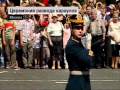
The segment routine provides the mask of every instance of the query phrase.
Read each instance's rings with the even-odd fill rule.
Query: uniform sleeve
[[[78,63],[82,63],[86,65],[88,67],[90,67],[90,63],[91,65],[90,60],[90,56],[89,58],[87,50],[79,50],[77,47],[76,50],[72,50],[74,55],[75,55],[76,58]]]

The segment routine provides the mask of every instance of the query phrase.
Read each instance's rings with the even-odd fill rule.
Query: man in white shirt
[[[22,48],[23,53],[22,56],[23,61],[25,69],[27,67],[31,68],[32,66],[32,61],[33,63],[32,59],[33,51],[32,45],[33,35],[34,27],[34,23],[32,19],[31,20],[29,15],[27,15],[25,20],[22,20],[20,23],[20,31],[19,29],[20,37],[20,45]]]

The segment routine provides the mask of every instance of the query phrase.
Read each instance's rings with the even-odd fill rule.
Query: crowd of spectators
[[[23,20],[9,20],[9,16],[7,13],[7,7],[10,6],[16,6],[14,2],[11,0],[0,0],[0,51],[1,55],[0,60],[0,67],[3,68],[10,68],[14,69],[27,68],[40,68],[63,69],[68,68],[67,62],[65,56],[64,50],[69,39],[71,35],[71,24],[69,23],[70,15],[56,14],[52,14],[28,15],[24,15],[24,16]],[[84,20],[84,28],[85,34],[82,40],[82,42],[84,46],[88,50],[90,55],[91,55],[92,61],[92,68],[111,68],[115,69],[119,68],[120,62],[120,41],[119,37],[120,29],[120,1],[118,0],[115,3],[107,5],[99,0],[100,1],[92,0],[85,0],[82,4],[78,1],[76,0],[72,0],[70,3],[69,7],[74,6],[79,8],[79,12],[77,15],[73,15],[74,17],[79,18],[83,18]],[[37,0],[21,0],[20,2],[20,6],[25,7],[29,6],[44,7],[49,6],[60,7],[67,6],[64,1],[60,0]],[[118,38],[117,40],[115,39]]]

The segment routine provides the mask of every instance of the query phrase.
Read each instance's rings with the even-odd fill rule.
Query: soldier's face
[[[74,37],[77,39],[81,39],[82,38],[84,34],[83,27],[79,27],[81,28],[77,28],[72,31],[73,38]]]

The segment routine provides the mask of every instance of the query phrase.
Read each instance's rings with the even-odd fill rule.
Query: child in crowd
[[[38,68],[41,62],[40,57],[40,46],[41,48],[40,41],[41,35],[39,30],[34,30],[33,35],[33,66],[36,68]]]
[[[41,42],[42,46],[41,49],[42,47],[41,51],[42,49],[41,53],[42,52],[43,66],[44,68],[48,68],[48,63],[50,59],[50,50],[49,45],[53,46],[52,45],[52,42],[50,37],[48,33],[46,27],[45,29],[41,31]]]

